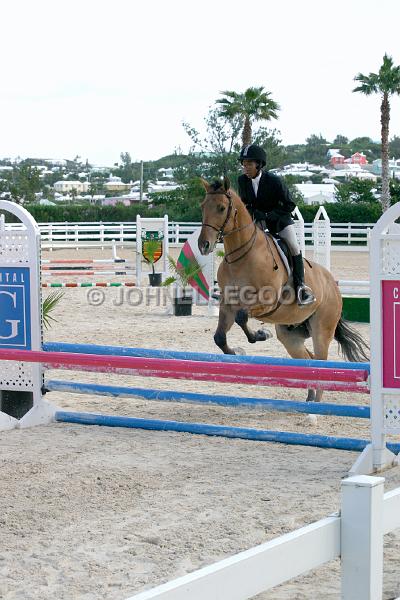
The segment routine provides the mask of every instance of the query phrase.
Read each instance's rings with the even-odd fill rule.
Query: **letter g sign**
[[[0,335],[0,340],[4,340],[16,338],[18,334],[18,325],[21,321],[18,319],[4,319],[2,324],[7,324],[7,327],[3,327],[0,320],[0,332],[6,330],[10,335]],[[11,308],[15,310],[17,306],[16,301],[16,292],[12,293],[4,290],[0,290],[0,295],[10,297],[2,300],[8,300],[11,306]]]

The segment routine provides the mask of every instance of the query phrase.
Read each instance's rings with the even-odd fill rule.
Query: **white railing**
[[[45,223],[39,224],[44,248],[69,247],[79,248],[87,246],[110,247],[114,239],[119,245],[132,246],[136,244],[136,222],[117,223],[113,222],[93,222],[81,223],[63,222],[61,223]],[[355,244],[359,246],[367,246],[368,232],[374,225],[369,223],[362,224],[346,223],[331,223],[331,234],[332,250],[337,243],[343,246],[350,246]],[[192,232],[202,224],[198,222],[169,222],[169,244],[182,244]],[[305,244],[313,244],[313,223],[304,223]]]
[[[331,240],[332,244],[349,245],[356,244],[366,246],[368,242],[368,232],[374,227],[374,223],[331,223]],[[305,235],[306,243],[311,244],[313,243],[313,235],[312,233],[313,223],[305,223]]]
[[[400,527],[400,489],[383,494],[384,477],[355,476],[342,481],[341,514],[331,516],[231,557],[148,591],[133,596],[127,600],[205,600],[209,598],[216,600],[246,600],[341,556],[341,599],[346,600],[381,600],[383,584],[383,535]],[[308,597],[320,597],[315,589],[310,591]]]

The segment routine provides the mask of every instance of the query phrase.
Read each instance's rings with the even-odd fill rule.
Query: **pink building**
[[[366,157],[363,153],[357,152],[351,156],[351,164],[355,164],[364,165],[368,163],[368,161]]]
[[[344,164],[345,160],[344,156],[338,153],[337,153],[333,155],[332,155],[329,162],[333,166],[340,164]]]

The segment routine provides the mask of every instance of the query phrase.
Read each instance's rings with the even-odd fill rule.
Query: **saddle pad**
[[[274,243],[280,256],[285,267],[288,275],[289,279],[292,273],[287,258],[285,254],[281,248],[277,239],[269,234],[268,236],[270,241],[271,239]]]

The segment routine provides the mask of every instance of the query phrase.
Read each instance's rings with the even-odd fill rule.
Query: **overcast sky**
[[[281,106],[279,118],[270,125],[279,130],[284,144],[303,143],[310,134],[321,134],[331,142],[338,133],[351,138],[366,135],[376,140],[380,139],[379,98],[352,93],[354,75],[378,70],[385,52],[393,57],[395,64],[400,64],[400,44],[399,40],[400,2],[396,0],[351,0],[335,3],[318,0],[289,0],[252,2],[243,0],[155,0],[144,2],[137,0],[70,0],[66,3],[45,0],[2,2],[1,15],[0,157],[36,157],[73,158],[77,155],[96,164],[113,165],[123,151],[129,152],[133,160],[151,160],[173,152],[177,148],[187,152],[191,143],[181,125],[184,120],[201,130],[207,111],[223,90],[243,91],[250,86],[263,86]],[[392,99],[391,137],[400,134],[400,97]]]

